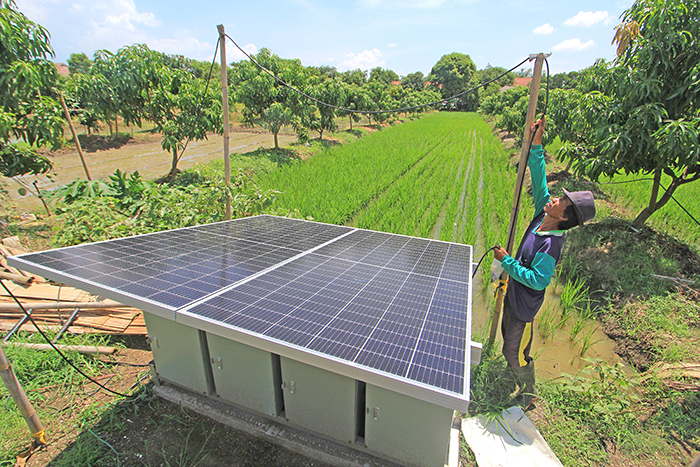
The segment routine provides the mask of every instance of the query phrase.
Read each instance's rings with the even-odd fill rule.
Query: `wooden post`
[[[515,240],[519,210],[519,203],[527,162],[531,132],[535,117],[543,64],[545,56],[541,53],[535,56],[531,56],[535,61],[533,76],[530,86],[529,104],[526,116],[526,120],[522,144],[514,197],[510,220],[507,243],[505,248],[509,254],[512,254]],[[495,339],[499,324],[505,296],[505,288],[508,279],[508,275],[504,270],[500,277],[500,282],[497,291],[496,303],[493,315],[489,337],[492,342]]]
[[[87,177],[88,181],[92,180],[87,166],[78,137],[71,118],[66,104],[62,92],[59,92],[60,101],[62,105],[63,109],[74,139],[85,172]]]
[[[4,384],[28,426],[35,443],[46,445],[44,429],[35,411],[27,398],[12,369],[1,347],[0,348],[0,376]]]
[[[221,70],[222,102],[223,114],[223,140],[225,168],[225,181],[227,189],[226,214],[226,220],[231,220],[231,196],[229,191],[230,185],[230,165],[229,142],[230,138],[229,133],[229,118],[228,95],[227,73],[226,52],[226,42],[225,29],[223,25],[218,25],[217,28],[219,33]]]

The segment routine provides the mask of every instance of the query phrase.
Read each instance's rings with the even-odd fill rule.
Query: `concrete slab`
[[[194,411],[225,425],[273,443],[309,458],[340,467],[401,467],[399,464],[385,460],[351,447],[338,444],[294,427],[246,411],[242,409],[184,389],[165,383],[152,387],[157,395],[169,401]],[[449,462],[445,467],[459,467],[459,426],[455,423],[451,432],[450,448],[448,456]]]
[[[503,419],[495,421],[488,421],[479,416],[462,420],[462,431],[468,444],[474,453],[479,467],[503,467],[515,465],[522,467],[564,467],[533,424],[527,417],[521,408],[516,406],[502,412]]]

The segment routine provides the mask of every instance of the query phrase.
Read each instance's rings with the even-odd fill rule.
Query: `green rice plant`
[[[569,331],[569,338],[571,341],[575,341],[577,337],[583,330],[586,326],[594,317],[594,313],[591,307],[590,303],[588,303],[585,309],[581,309],[575,316],[573,323]]]
[[[596,331],[600,328],[600,325],[591,325],[585,333],[581,337],[578,342],[581,346],[580,355],[581,357],[585,357],[586,353],[596,344],[603,339],[594,340],[595,335]]]
[[[585,282],[582,280],[577,280],[573,282],[569,282],[565,285],[560,297],[560,302],[562,313],[562,317],[567,316],[571,313],[580,311],[582,309],[583,305],[587,298],[587,294],[588,290],[585,286]]]
[[[537,314],[537,318],[538,330],[542,338],[545,339],[553,335],[554,330],[557,329],[557,325],[559,321],[559,318],[554,308],[549,303],[546,307]]]

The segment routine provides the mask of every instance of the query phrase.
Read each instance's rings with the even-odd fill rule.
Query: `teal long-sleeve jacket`
[[[544,152],[542,145],[534,145],[531,149],[528,161],[532,182],[533,201],[535,208],[535,214],[525,233],[515,256],[506,255],[501,262],[504,269],[510,276],[506,298],[514,314],[523,321],[531,322],[542,304],[546,288],[550,283],[564,244],[565,238],[563,231],[537,232],[545,216],[544,207],[550,200],[550,196],[547,186]]]

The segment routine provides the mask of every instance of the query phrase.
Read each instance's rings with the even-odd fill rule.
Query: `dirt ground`
[[[79,135],[79,139],[85,143],[83,151],[87,167],[92,179],[106,179],[117,169],[129,173],[137,171],[148,181],[164,176],[169,172],[172,162],[172,155],[161,148],[161,135],[145,132],[136,132],[131,135],[121,134],[117,141],[106,143],[103,137]],[[45,155],[52,161],[54,167],[51,173],[37,177],[37,184],[40,190],[50,190],[79,179],[87,179],[78,151],[75,146],[71,146]],[[206,163],[219,158],[223,158],[223,136],[209,133],[206,140],[190,142],[178,165],[179,170],[185,170],[199,163]],[[256,128],[244,128],[234,124],[230,133],[229,147],[231,153],[243,154],[262,147],[269,148],[274,147],[273,135],[268,131]],[[19,184],[14,180],[10,180],[0,177],[0,181],[7,184],[6,188],[13,203],[23,211],[31,212],[42,207],[39,199],[31,194],[22,195],[18,193]],[[296,141],[296,135],[283,130],[279,136],[279,145],[284,146]],[[31,189],[35,180],[33,176],[21,177]]]
[[[69,465],[122,466],[153,466],[188,465],[206,467],[220,466],[323,467],[328,465],[304,457],[262,440],[233,429],[157,397],[147,387],[141,389],[136,400],[122,402],[101,415],[96,426],[90,430],[81,428],[74,411],[67,411],[64,423],[47,429],[49,445],[27,457],[19,456],[17,466],[57,467]],[[138,170],[146,179],[156,179],[170,170],[171,155],[160,148],[160,136],[147,133],[136,133],[131,137],[124,138],[117,147],[105,147],[99,138],[85,138],[84,151],[92,179],[105,178],[117,169],[127,172]],[[144,377],[144,366],[153,359],[143,336],[127,343],[128,348],[119,352],[102,380],[117,391],[127,391],[131,388],[149,384]],[[50,155],[55,165],[54,176],[42,178],[39,184],[41,190],[55,187],[85,176],[77,151],[69,148]],[[221,136],[210,134],[207,140],[190,144],[179,165],[182,171],[200,162],[207,162],[223,156],[223,141]],[[245,153],[261,147],[270,148],[273,144],[272,135],[266,131],[237,128],[231,133],[230,152]],[[83,398],[72,403],[80,405],[107,406],[114,397],[93,387],[87,387]],[[41,207],[39,200],[30,196],[20,197],[12,181],[6,181],[13,201],[21,210],[28,212]],[[548,409],[543,404],[527,414],[537,426],[547,423]],[[92,462],[89,457],[89,450],[107,452],[107,456]],[[609,466],[631,465],[614,455],[607,461]],[[280,134],[280,144],[285,146],[297,138],[291,134]],[[462,466],[476,466],[466,456],[462,456]],[[612,329],[604,329],[609,335],[614,333]]]

